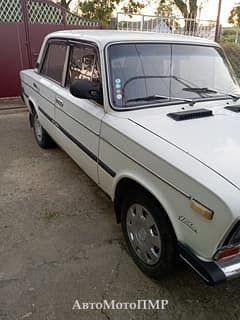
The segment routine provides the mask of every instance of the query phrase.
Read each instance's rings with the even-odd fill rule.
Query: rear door
[[[69,90],[71,83],[77,79],[85,79],[91,82],[101,84],[101,76],[98,47],[82,42],[69,42],[69,58],[64,87],[59,88],[56,94],[55,105],[55,117],[58,127],[58,139],[63,147],[79,165],[94,181],[98,183],[98,178],[97,165],[98,159],[99,137],[101,124],[101,120],[104,115],[104,106],[92,100],[76,98],[72,96]]]
[[[55,119],[55,113],[56,91],[57,93],[63,84],[64,68],[66,62],[68,50],[69,50],[66,41],[62,40],[58,40],[50,39],[46,45],[45,52],[39,70],[38,81],[33,80],[33,87],[35,91],[38,95],[38,102],[39,118],[41,123],[50,134],[52,136],[55,138],[55,129],[53,123]]]

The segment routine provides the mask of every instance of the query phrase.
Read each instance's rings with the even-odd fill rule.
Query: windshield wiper
[[[235,101],[238,101],[240,98],[240,96],[229,93],[221,90],[205,87],[185,87],[187,88],[183,88],[183,91],[193,92],[197,93],[201,95],[202,94],[215,94],[219,93],[230,97]]]
[[[151,95],[149,96],[134,98],[126,100],[126,103],[130,102],[147,101],[161,100],[176,101],[181,101],[188,102],[192,107],[197,101],[197,100],[195,101],[191,99],[182,98],[172,97],[161,95]]]
[[[207,93],[205,94],[211,93],[215,94],[219,93],[217,91],[207,87],[187,87],[182,89],[184,90],[182,91],[195,92],[201,94]]]

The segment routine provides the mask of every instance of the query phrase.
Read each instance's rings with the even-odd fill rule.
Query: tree
[[[79,8],[81,12],[81,16],[86,19],[98,21],[103,25],[106,26],[108,25],[112,14],[116,7],[120,2],[120,0],[91,0],[87,1],[79,1],[78,6],[78,10]]]
[[[164,22],[171,30],[173,26],[176,29],[180,28],[179,27],[179,23],[173,18],[174,14],[174,10],[176,6],[174,0],[161,0],[157,8],[156,13],[158,16],[163,17],[164,17]]]
[[[159,6],[158,6],[157,10],[157,14],[169,17],[173,15],[174,11],[174,9],[178,9],[181,13],[185,20],[185,29],[188,31],[194,31],[193,29],[196,24],[191,22],[193,21],[189,19],[191,19],[195,20],[196,19],[199,7],[202,5],[202,1],[200,2],[200,6],[198,6],[199,1],[197,0],[160,0]]]
[[[83,18],[93,20],[99,21],[103,26],[107,26],[109,23],[113,12],[122,1],[123,0],[92,0],[84,1],[80,0],[78,4],[77,13],[80,9],[80,13]],[[140,10],[145,6],[139,2],[140,1],[130,0],[127,5],[122,8],[123,11],[130,16],[133,14],[136,14],[140,12]]]
[[[169,17],[173,16],[173,13],[175,4],[173,0],[160,0],[159,4],[156,10],[156,14],[163,17]]]
[[[186,0],[188,1],[180,0],[174,0],[174,2],[177,7],[181,12],[184,18],[186,19],[190,18],[192,19],[196,19],[198,10],[198,0]]]
[[[235,6],[232,10],[231,9],[230,15],[228,19],[228,22],[231,24],[235,25],[236,27],[240,27],[240,5]]]
[[[65,9],[69,10],[69,7],[70,3],[74,0],[56,0],[55,2],[59,4],[65,8]]]
[[[195,19],[197,18],[198,8],[198,0],[185,0],[187,1],[181,0],[173,0],[177,8],[179,9],[185,20],[185,30],[188,31],[194,32],[195,27],[196,29],[196,24]],[[194,20],[194,24],[193,22]]]
[[[140,14],[142,9],[146,6],[142,3],[138,1],[130,0],[128,3],[128,5],[126,5],[123,7],[122,8],[123,12],[131,17],[132,17],[132,15],[136,14]]]

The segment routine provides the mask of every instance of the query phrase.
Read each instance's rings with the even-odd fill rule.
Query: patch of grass
[[[236,40],[237,37],[239,42],[239,37],[238,32],[239,34],[239,29],[234,27],[229,27],[231,28],[226,27],[228,28],[223,28],[222,31],[221,36],[221,40],[222,42],[229,43],[229,42],[234,44]]]
[[[221,43],[222,47],[224,48],[225,52],[228,57],[238,79],[240,79],[240,46],[236,44],[230,43]]]
[[[53,219],[57,218],[60,214],[58,212],[54,211],[45,211],[44,214],[44,218],[49,221],[51,221]]]

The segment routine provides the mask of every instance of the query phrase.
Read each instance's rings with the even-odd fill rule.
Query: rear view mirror
[[[74,80],[70,87],[70,91],[72,95],[78,98],[85,99],[90,99],[95,101],[98,103],[102,104],[103,102],[102,93],[102,89],[100,83],[95,83],[91,81],[85,79],[83,80]]]

